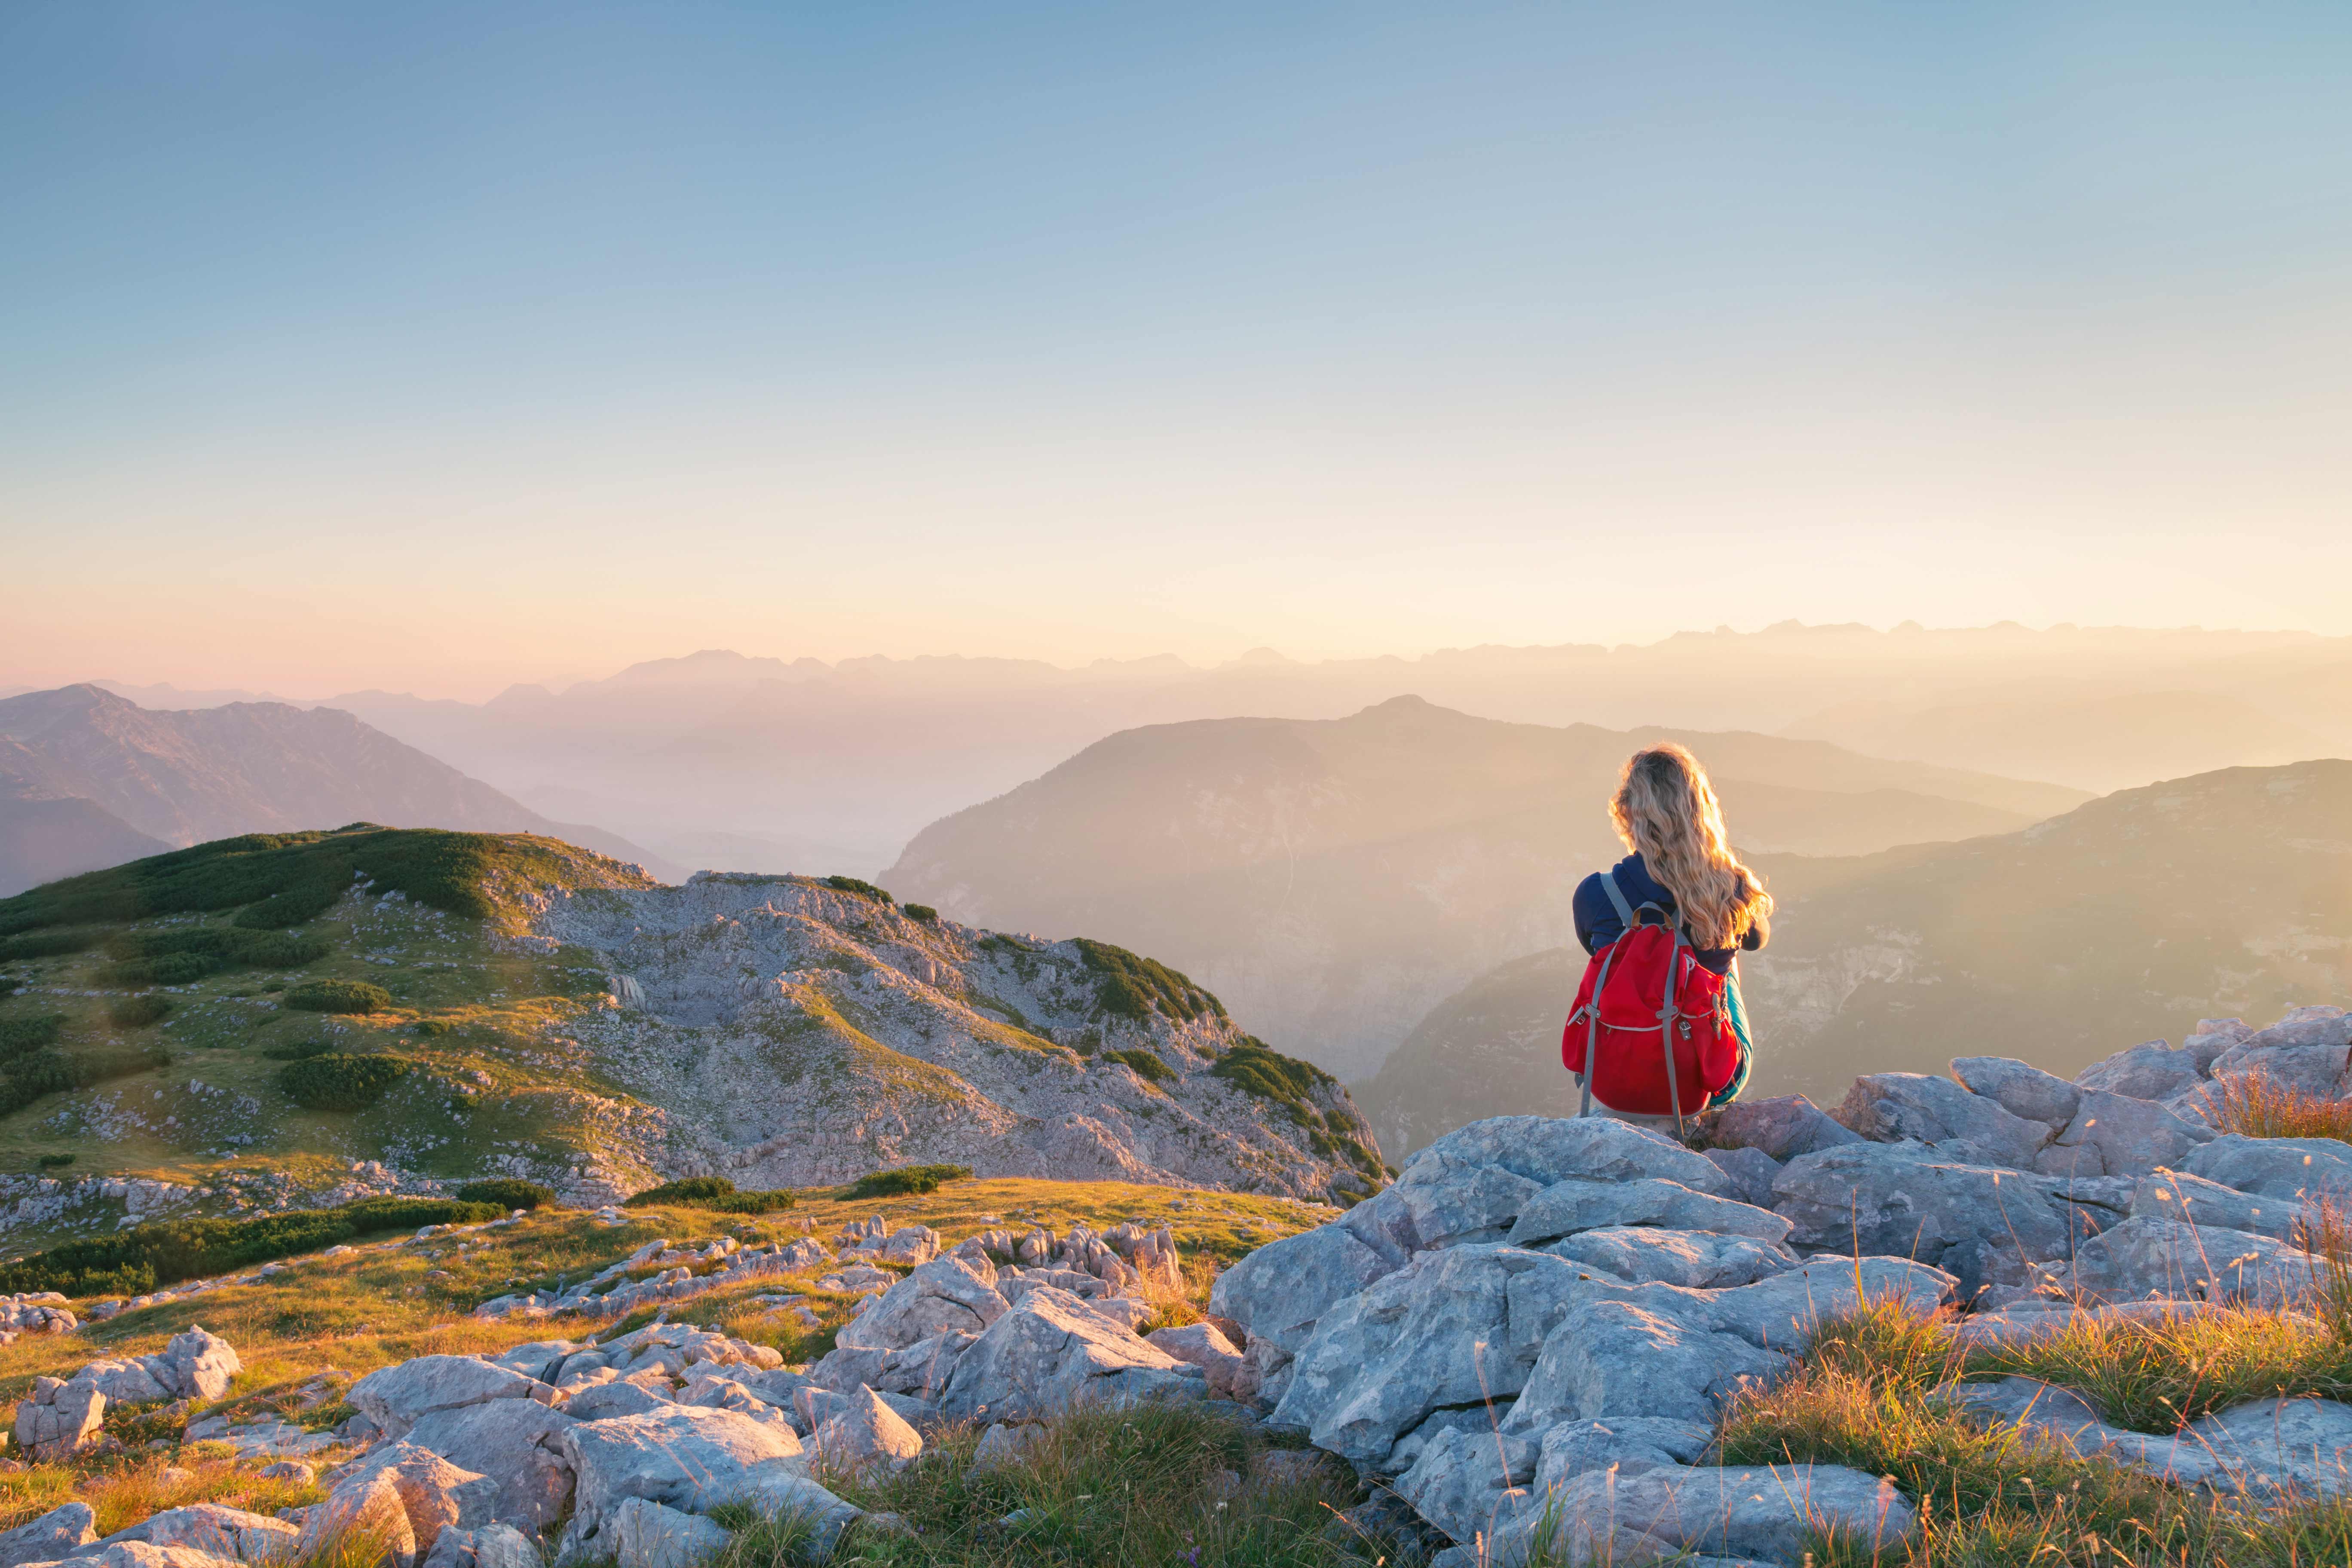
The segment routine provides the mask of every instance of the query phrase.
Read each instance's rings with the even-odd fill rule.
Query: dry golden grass
[[[2260,1070],[2221,1078],[2204,1093],[2209,1122],[2222,1132],[2265,1139],[2329,1138],[2352,1142],[2352,1102],[2314,1095],[2277,1081]]]

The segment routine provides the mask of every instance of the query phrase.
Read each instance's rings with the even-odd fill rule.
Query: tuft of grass
[[[2258,1070],[2224,1077],[2204,1092],[2207,1121],[2220,1131],[2254,1138],[2273,1139],[2330,1138],[2352,1143],[2352,1103],[2311,1094]]]

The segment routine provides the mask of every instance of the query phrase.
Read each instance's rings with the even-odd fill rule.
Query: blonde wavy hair
[[[1629,850],[1639,852],[1649,873],[1675,896],[1679,914],[1696,945],[1707,950],[1737,946],[1753,931],[1759,946],[1767,937],[1774,900],[1731,850],[1719,803],[1704,769],[1688,749],[1667,742],[1635,752],[1627,762],[1609,810],[1615,830]]]

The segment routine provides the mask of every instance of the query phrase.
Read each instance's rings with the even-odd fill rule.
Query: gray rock
[[[414,1563],[423,1556],[394,1477],[378,1468],[362,1473],[340,1479],[323,1501],[306,1510],[301,1524],[297,1555],[305,1559],[325,1555],[344,1539],[359,1539],[380,1542],[392,1568]]]
[[[975,1448],[971,1465],[977,1469],[1024,1463],[1032,1450],[1046,1436],[1046,1428],[1041,1426],[998,1423],[987,1427]]]
[[[1779,1380],[1793,1364],[1789,1357],[1711,1328],[1702,1300],[1687,1317],[1669,1316],[1650,1308],[1682,1304],[1655,1294],[1645,1300],[1600,1300],[1579,1305],[1548,1343],[1501,1427],[1537,1441],[1544,1432],[1565,1421],[1590,1421],[1607,1416],[1655,1416],[1679,1421],[1713,1422],[1734,1393]]]
[[[1537,1182],[1489,1164],[1462,1168],[1416,1162],[1390,1190],[1403,1207],[1416,1233],[1430,1248],[1501,1240],[1526,1202],[1544,1188]]]
[[[977,1335],[1010,1309],[994,1287],[996,1271],[984,1257],[973,1259],[950,1255],[926,1261],[887,1289],[877,1303],[839,1330],[836,1343],[850,1348],[898,1350],[950,1331]]]
[[[2081,1242],[2071,1263],[2060,1271],[2074,1291],[2095,1302],[2177,1299],[2236,1303],[2268,1310],[2308,1301],[2325,1268],[2313,1256],[2270,1237],[2139,1215]]]
[[[1706,1293],[1708,1325],[1735,1334],[1763,1349],[1794,1348],[1807,1342],[1822,1321],[1856,1312],[1868,1302],[1893,1302],[1916,1314],[1931,1313],[1951,1300],[1960,1283],[1951,1272],[1902,1257],[1872,1256],[1856,1258],[1813,1259],[1800,1268],[1738,1288]]]
[[[17,1448],[37,1462],[61,1459],[93,1446],[100,1437],[107,1399],[94,1385],[64,1384],[54,1378],[36,1377],[31,1393],[17,1403],[14,1432]]]
[[[2210,1059],[2200,1063],[2199,1052],[2186,1047],[2176,1050],[2159,1038],[2113,1054],[2079,1073],[2075,1080],[2083,1089],[2149,1100],[2167,1100],[2203,1083]]]
[[[2035,1157],[2053,1136],[2050,1126],[2014,1115],[1996,1101],[1973,1094],[1949,1079],[1916,1073],[1894,1072],[1867,1075],[1855,1079],[1837,1114],[1837,1120],[1869,1140],[1885,1142],[1910,1140],[1934,1146],[1965,1141],[1983,1152],[1990,1163],[2020,1170],[2032,1170]]]
[[[1291,1356],[1307,1342],[1322,1314],[1399,1267],[1338,1222],[1278,1240],[1248,1254],[1219,1276],[1212,1288],[1212,1311],[1242,1324],[1253,1343],[1264,1340]]]
[[[1569,1480],[1586,1472],[1613,1468],[1629,1476],[1651,1468],[1688,1465],[1699,1458],[1713,1441],[1714,1422],[1638,1415],[1613,1415],[1602,1420],[1565,1420],[1545,1430],[1533,1489],[1539,1499],[1555,1495]]]
[[[476,1568],[541,1568],[541,1556],[534,1542],[519,1530],[508,1524],[494,1522],[475,1531]]]
[[[491,1522],[499,1489],[493,1479],[457,1466],[420,1446],[395,1440],[358,1459],[338,1478],[329,1501],[349,1491],[362,1497],[380,1485],[389,1485],[405,1521],[418,1557],[430,1552],[440,1532],[446,1529],[474,1530]],[[306,1521],[299,1555],[310,1556],[321,1542]],[[354,1511],[365,1514],[364,1503]]]
[[[1539,1250],[1600,1269],[1629,1282],[1659,1281],[1696,1289],[1736,1288],[1799,1266],[1799,1257],[1784,1246],[1740,1236],[1725,1236],[1701,1230],[1673,1230],[1634,1226],[1586,1231],[1544,1246]]]
[[[2085,1088],[2082,1093],[2074,1120],[2043,1152],[2043,1169],[2049,1173],[2070,1173],[2083,1175],[2140,1176],[2160,1167],[2177,1167],[2192,1150],[2214,1138],[2210,1129],[2186,1121],[2154,1101]]]
[[[829,1556],[845,1528],[865,1516],[863,1510],[844,1500],[801,1471],[781,1463],[754,1468],[719,1486],[717,1501],[746,1506],[764,1520],[793,1520],[806,1524],[811,1531],[810,1544],[814,1560],[823,1562]]]
[[[1150,1343],[1175,1359],[1202,1368],[1211,1394],[1219,1398],[1246,1402],[1256,1397],[1256,1379],[1247,1361],[1214,1325],[1204,1321],[1158,1330],[1143,1337]]]
[[[1117,1403],[1152,1397],[1197,1397],[1207,1391],[1203,1374],[1139,1338],[1122,1323],[1093,1310],[1075,1296],[1048,1287],[1032,1290],[1014,1307],[994,1321],[960,1357],[940,1405],[948,1420],[1034,1420],[1058,1413],[1080,1397]]]
[[[1711,1148],[1701,1152],[1722,1171],[1732,1184],[1730,1195],[1744,1203],[1768,1208],[1771,1202],[1771,1186],[1780,1173],[1780,1163],[1761,1150],[1747,1147],[1734,1148]]]
[[[2072,1208],[2051,1197],[2042,1183],[2014,1172],[1943,1162],[1923,1146],[1864,1143],[1824,1151],[1793,1159],[1776,1184],[1777,1210],[1795,1222],[1790,1243],[1798,1249],[1912,1258],[1945,1269],[1958,1279],[1964,1300],[1989,1284],[2026,1284],[2033,1265],[2063,1258],[2081,1228]]]
[[[2031,1377],[2011,1376],[1990,1382],[1945,1384],[1934,1392],[1934,1399],[1992,1425],[2007,1425],[2054,1437],[2080,1452],[2095,1452],[2105,1446],[2098,1438],[2105,1430],[2104,1419],[2087,1401],[2075,1393]]]
[[[731,1533],[710,1520],[675,1510],[643,1498],[630,1497],[618,1503],[601,1539],[608,1542],[617,1568],[695,1568],[726,1550]]]
[[[827,1416],[815,1433],[815,1443],[827,1467],[859,1471],[877,1466],[901,1470],[919,1458],[924,1446],[920,1436],[867,1387],[847,1395],[842,1407]]]
[[[107,1545],[121,1541],[138,1541],[159,1546],[185,1548],[216,1557],[249,1563],[285,1562],[294,1556],[301,1534],[296,1526],[282,1521],[217,1504],[203,1503],[163,1510],[106,1539]]]
[[[2230,1048],[2255,1032],[2240,1018],[2201,1019],[2183,1042],[2182,1048],[2193,1053],[2200,1074],[2210,1076],[2215,1060]]]
[[[1398,1438],[1441,1407],[1467,1407],[1518,1393],[1549,1335],[1579,1291],[1579,1269],[1563,1258],[1489,1244],[1427,1252],[1332,1309],[1299,1353],[1272,1423],[1306,1429],[1316,1445],[1365,1467],[1383,1463]]]
[[[436,1410],[460,1407],[503,1398],[528,1398],[544,1385],[520,1373],[472,1356],[426,1355],[379,1369],[357,1381],[346,1397],[390,1437],[401,1437],[422,1416]]]
[[[2184,1222],[2200,1226],[2247,1232],[2292,1242],[2297,1241],[2307,1209],[2300,1200],[2271,1198],[2261,1194],[2244,1193],[2187,1173],[2160,1169],[2137,1182],[2128,1212],[2130,1215]]]
[[[59,1560],[99,1539],[94,1529],[94,1513],[88,1502],[69,1501],[0,1535],[0,1568],[20,1568],[23,1563]]]
[[[1604,1117],[1562,1119],[1507,1115],[1476,1121],[1446,1135],[1412,1156],[1396,1185],[1443,1183],[1453,1173],[1493,1166],[1545,1186],[1573,1177],[1615,1182],[1658,1176],[1701,1191],[1721,1194],[1727,1190],[1728,1181],[1710,1161],[1658,1132]]]
[[[1777,1243],[1786,1240],[1792,1226],[1788,1219],[1768,1209],[1696,1191],[1672,1181],[1653,1178],[1617,1182],[1569,1179],[1546,1187],[1528,1201],[1509,1229],[1508,1239],[1513,1246],[1531,1246],[1583,1231],[1618,1226],[1647,1226],[1676,1230],[1702,1230]]]
[[[1528,1484],[1534,1479],[1540,1450],[1537,1440],[1485,1428],[1457,1428],[1441,1432],[1423,1448],[1415,1463],[1394,1482],[1394,1489],[1424,1520],[1453,1540],[1470,1542],[1481,1535],[1492,1540],[1517,1517],[1539,1505]]]
[[[2080,1097],[2079,1086],[2015,1058],[1990,1057],[1956,1058],[1950,1065],[1953,1076],[1971,1093],[1991,1100],[2017,1117],[2043,1124],[2054,1131],[2068,1125],[2074,1117]]]
[[[565,1363],[583,1348],[572,1340],[531,1342],[513,1348],[491,1359],[492,1363],[551,1384],[556,1383]]]
[[[1908,1500],[1882,1479],[1838,1467],[1813,1465],[1748,1468],[1657,1468],[1631,1476],[1598,1470],[1575,1477],[1559,1492],[1556,1504],[1563,1544],[1570,1563],[1641,1562],[1646,1541],[1676,1551],[1793,1563],[1805,1552],[1814,1533],[1826,1527],[1870,1547],[1891,1547],[1914,1532],[1917,1518]]]
[[[792,1461],[794,1468],[804,1468],[801,1445],[790,1432],[726,1411],[673,1405],[656,1413],[578,1425],[563,1431],[559,1441],[575,1476],[574,1515],[565,1533],[566,1551],[595,1540],[624,1498],[639,1497],[696,1513],[739,1494],[751,1473],[775,1461]]]
[[[2181,1442],[2200,1444],[2222,1468],[2228,1481],[2216,1489],[2259,1498],[2337,1498],[2352,1490],[2352,1405],[2313,1398],[2258,1400],[2195,1422]]]
[[[1823,1112],[1806,1097],[1796,1095],[1735,1102],[1719,1112],[1713,1131],[1716,1141],[1727,1146],[1754,1148],[1780,1162],[1833,1147],[1864,1142],[1860,1135]]]
[[[2243,1192],[2290,1199],[2329,1197],[2340,1203],[2352,1201],[2352,1147],[2332,1139],[2258,1139],[2231,1134],[2217,1137],[2195,1150],[2177,1169]]]
[[[2276,1024],[2236,1041],[2214,1059],[2210,1072],[2215,1079],[2258,1071],[2278,1084],[2326,1098],[2340,1098],[2345,1092],[2347,1058],[2352,1058],[2352,1020],[2338,1008],[2298,1008]]]
[[[232,1560],[219,1558],[190,1548],[175,1546],[159,1546],[142,1542],[122,1541],[71,1561],[75,1568],[236,1568]]]
[[[677,1402],[648,1384],[649,1380],[632,1378],[589,1386],[573,1394],[565,1409],[578,1420],[589,1423],[655,1413]]]
[[[573,1477],[562,1443],[562,1434],[577,1423],[572,1415],[530,1400],[498,1399],[477,1405],[435,1410],[420,1417],[406,1434],[408,1442],[440,1455],[458,1467],[490,1478],[498,1485],[490,1520],[534,1533],[541,1532],[562,1517],[571,1500]]]

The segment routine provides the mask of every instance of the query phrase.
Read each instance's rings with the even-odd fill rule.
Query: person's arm
[[[1622,927],[1601,886],[1599,874],[1592,874],[1579,884],[1572,898],[1572,918],[1578,940],[1589,955],[1596,953],[1622,934]]]

